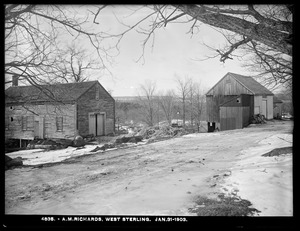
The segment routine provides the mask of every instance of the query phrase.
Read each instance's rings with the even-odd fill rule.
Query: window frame
[[[64,122],[63,116],[56,116],[56,131],[58,132],[62,132],[63,130],[63,120]],[[61,124],[61,126],[57,126],[59,125],[60,122]],[[62,127],[61,128],[61,129],[58,128]]]
[[[5,116],[5,130],[9,130],[9,128],[10,116]]]
[[[96,87],[96,92],[95,99],[98,100],[100,99],[100,88],[97,84]]]
[[[22,125],[22,131],[34,131],[34,116],[22,116],[22,122],[21,127]],[[29,127],[30,123],[31,122],[32,125],[30,126]],[[30,121],[31,119],[33,121]]]

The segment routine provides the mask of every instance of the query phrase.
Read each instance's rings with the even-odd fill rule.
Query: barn
[[[258,114],[264,115],[266,119],[273,119],[273,93],[259,83],[251,77],[241,75],[229,72],[212,87],[206,94],[207,117],[208,127],[208,131],[221,130],[229,130],[242,128],[248,126],[252,116]]]
[[[72,137],[76,134],[83,136],[92,134],[98,136],[114,133],[115,127],[115,102],[113,98],[98,81],[91,81],[87,82],[31,86],[18,86],[17,80],[13,79],[13,86],[9,87],[5,92],[5,137],[13,139],[23,139],[28,140],[36,138],[67,138]]]

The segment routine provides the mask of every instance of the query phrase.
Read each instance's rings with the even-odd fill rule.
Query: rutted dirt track
[[[246,158],[242,151],[265,144],[257,144],[262,140],[278,134],[291,134],[293,125],[290,121],[265,124],[238,130],[210,133],[194,134],[155,143],[124,149],[101,152],[95,154],[73,158],[54,164],[48,164],[38,167],[23,167],[5,171],[5,214],[11,214],[100,215],[195,215],[188,212],[188,208],[194,207],[195,198],[200,195],[214,197],[220,193],[220,184],[228,175],[228,169],[232,168],[238,160]],[[217,181],[213,180],[216,175],[223,176]]]

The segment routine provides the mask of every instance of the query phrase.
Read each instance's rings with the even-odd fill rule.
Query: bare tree
[[[172,120],[174,108],[175,98],[175,94],[173,90],[169,90],[165,92],[167,93],[161,94],[160,94],[159,98],[159,102],[162,109],[165,117],[167,121],[169,124],[170,125]]]
[[[177,84],[178,96],[179,100],[180,99],[182,106],[182,114],[183,126],[185,126],[186,116],[186,106],[187,100],[191,90],[190,85],[191,87],[192,79],[187,76],[183,79],[176,75],[175,76],[175,80]]]
[[[202,117],[204,113],[205,105],[205,96],[203,90],[201,86],[201,85],[200,81],[199,83],[194,83],[193,86],[194,95],[193,100],[194,103],[193,108],[192,110],[194,114],[194,118],[195,118],[198,130],[199,132],[199,128]]]
[[[64,50],[61,51],[60,57],[58,57],[59,62],[57,64],[57,68],[59,75],[55,75],[53,79],[59,82],[82,82],[88,80],[91,74],[91,70],[101,70],[102,66],[96,58],[92,58],[87,50],[82,48],[78,47],[74,43],[68,47]]]
[[[102,37],[101,33],[87,26],[91,21],[93,17],[87,12],[85,17],[77,13],[77,8],[83,9],[79,6],[49,5],[26,5],[10,4],[5,6],[5,75],[11,75],[18,74],[21,80],[25,80],[30,84],[38,87],[43,84],[59,77],[70,75],[79,81],[78,76],[82,79],[82,72],[88,68],[90,64],[85,64],[82,60],[75,58],[81,55],[80,51],[71,50],[70,57],[74,60],[66,59],[64,63],[66,68],[62,68],[62,51],[65,46],[66,38],[72,38],[74,42],[78,41],[78,43],[84,39],[89,42],[94,49],[98,59],[98,64],[102,69],[107,67],[107,62],[110,57],[108,50],[101,45]],[[100,6],[92,7],[99,12],[104,8]],[[70,52],[69,48],[63,53]],[[101,57],[105,55],[105,60]]]
[[[74,40],[85,38],[94,47],[102,68],[107,68],[106,63],[112,59],[111,50],[119,47],[121,39],[129,32],[135,30],[145,36],[142,46],[143,51],[140,59],[144,59],[144,48],[150,40],[154,46],[155,32],[171,23],[187,23],[188,31],[192,36],[197,31],[201,32],[200,27],[202,23],[217,29],[222,33],[230,32],[230,36],[225,36],[229,44],[222,48],[213,48],[216,57],[220,57],[220,61],[224,62],[228,59],[232,59],[237,51],[246,46],[251,52],[259,62],[265,63],[265,67],[270,65],[273,71],[268,73],[260,72],[261,75],[271,74],[269,80],[276,79],[275,83],[280,84],[292,75],[280,74],[282,68],[277,69],[276,65],[286,65],[286,61],[277,63],[270,59],[271,53],[267,53],[267,56],[262,55],[265,48],[271,49],[278,54],[277,56],[286,60],[285,55],[290,60],[292,55],[293,35],[293,5],[192,5],[151,5],[134,7],[133,14],[143,11],[140,17],[132,25],[128,25],[116,16],[117,20],[126,28],[118,34],[111,34],[107,32],[95,32],[95,27],[88,27],[87,24],[98,26],[101,13],[106,6],[92,6],[86,9],[86,18],[81,14],[77,14],[76,7],[51,5],[21,5],[11,4],[5,6],[5,49],[6,55],[5,74],[19,74],[31,84],[36,85],[43,79],[61,73],[56,69],[58,60],[57,48],[60,44],[63,36],[67,34],[73,36]],[[116,39],[115,47],[102,47],[102,39]],[[286,68],[291,70],[291,65]],[[276,70],[278,74],[274,74]]]
[[[157,110],[157,98],[155,94],[156,92],[156,83],[152,81],[146,79],[145,83],[140,85],[138,98],[141,105],[142,105],[141,114],[143,114],[143,119],[149,126],[153,126],[154,124],[155,115]]]
[[[195,89],[196,91],[195,87],[195,84],[193,80],[191,80],[189,84],[189,98],[188,96],[189,105],[190,121],[192,127],[194,124],[194,120],[195,116],[194,109],[194,102],[195,92],[196,94]]]
[[[255,77],[264,85],[269,88],[273,90],[283,85],[287,90],[292,91],[292,79],[293,75],[292,62],[292,58],[266,46],[258,45],[253,41],[252,41],[242,49],[242,53],[244,56],[244,61],[242,65],[254,73]]]

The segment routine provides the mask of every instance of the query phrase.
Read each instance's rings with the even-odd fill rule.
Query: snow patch
[[[241,197],[242,199],[246,199],[253,203],[253,207],[261,211],[260,216],[293,216],[293,200],[292,167],[292,154],[284,154],[279,156],[265,157],[261,155],[276,148],[284,147],[292,145],[292,134],[277,134],[269,137],[259,142],[257,147],[246,149],[241,152],[241,157],[234,167],[230,169],[232,173],[224,182],[222,185],[222,191],[227,194]]]
[[[78,149],[74,147],[69,147],[65,149],[55,150],[46,150],[42,149],[26,150],[18,151],[5,154],[12,158],[21,157],[23,158],[23,164],[26,165],[36,165],[40,164],[57,162],[62,161],[71,157],[84,155],[89,154],[94,154],[94,153],[90,151],[96,147],[93,145],[85,145],[85,147],[83,148]]]

